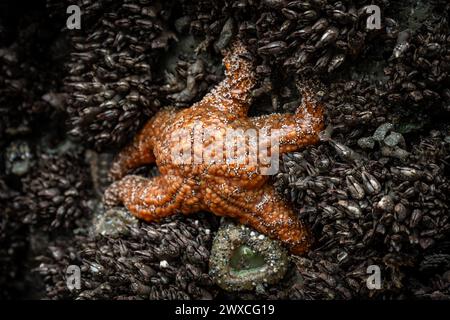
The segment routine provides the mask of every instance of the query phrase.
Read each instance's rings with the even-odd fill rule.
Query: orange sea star
[[[303,102],[294,114],[274,114],[251,118],[246,116],[251,100],[251,90],[255,83],[255,76],[249,54],[240,42],[236,42],[223,58],[227,77],[200,101],[185,109],[165,108],[154,116],[127,147],[119,154],[111,169],[112,176],[117,180],[105,192],[105,204],[111,206],[122,202],[132,214],[147,221],[155,221],[177,213],[188,214],[204,210],[209,211],[217,215],[235,218],[272,238],[278,239],[285,243],[294,254],[301,254],[309,248],[311,241],[308,230],[298,218],[292,209],[276,191],[263,171],[270,166],[266,163],[249,161],[250,148],[255,147],[254,141],[245,135],[236,135],[233,141],[242,143],[246,148],[232,148],[232,155],[243,161],[231,161],[227,154],[221,162],[220,152],[231,147],[226,133],[231,129],[253,129],[260,133],[278,132],[277,138],[279,142],[277,151],[268,143],[260,145],[260,149],[267,149],[269,156],[278,158],[280,153],[291,152],[318,141],[318,134],[323,128],[322,108],[315,100],[311,91],[306,88],[302,89]],[[134,175],[125,175],[130,169],[155,162],[158,166],[161,175],[150,179]],[[194,145],[198,128],[203,130],[200,140],[200,145],[191,149],[183,149]],[[194,157],[193,161],[178,161],[178,155]],[[205,150],[209,151],[207,158]]]

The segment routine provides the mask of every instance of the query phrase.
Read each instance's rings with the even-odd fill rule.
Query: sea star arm
[[[274,114],[251,118],[252,124],[262,132],[266,132],[266,134],[271,134],[271,139],[277,139],[271,142],[279,142],[279,153],[291,152],[307,145],[317,143],[319,139],[319,133],[323,128],[323,110],[321,105],[314,99],[310,89],[303,89],[303,99],[301,104],[294,114]]]
[[[239,41],[233,44],[232,48],[226,51],[223,61],[225,68],[225,79],[222,81],[198,103],[198,107],[205,108],[214,108],[230,116],[235,119],[246,115],[251,101],[251,90],[255,84],[256,78],[252,63],[248,57],[249,53],[242,43]]]
[[[173,114],[174,110],[170,108],[161,111],[147,122],[138,134],[134,137],[133,141],[120,152],[112,165],[110,172],[111,177],[115,180],[122,178],[124,175],[132,169],[155,162],[155,157],[153,153],[154,142],[154,138],[158,133],[163,123]]]
[[[185,209],[181,211],[182,199],[188,199],[191,190],[189,185],[185,184],[182,178],[174,175],[158,176],[150,179],[134,175],[128,175],[119,181],[115,182],[105,191],[104,202],[106,206],[113,206],[121,203],[135,216],[150,222],[155,221],[179,212],[188,213]]]
[[[271,238],[278,239],[288,246],[290,250],[293,254],[301,254],[307,251],[311,243],[311,239],[309,231],[305,225],[300,221],[290,206],[289,207],[276,191],[272,185],[266,185],[261,188],[253,190],[246,190],[239,193],[234,192],[230,194],[223,190],[215,192],[213,191],[209,194],[211,198],[207,197],[208,209],[218,215],[236,218],[243,224],[249,225],[258,231],[269,236]]]

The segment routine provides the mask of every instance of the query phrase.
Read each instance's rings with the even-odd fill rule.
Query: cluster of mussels
[[[90,182],[88,173],[83,163],[84,159],[82,154],[74,152],[67,152],[63,155],[57,154],[40,154],[38,162],[30,173],[21,178],[22,189],[22,193],[14,198],[14,208],[24,223],[29,224],[40,229],[42,231],[46,231],[61,228],[75,228],[83,216],[87,216],[90,211],[89,205]]]
[[[241,26],[240,31],[244,34],[249,33],[257,38],[249,37],[249,41],[257,46],[257,51],[268,64],[282,66],[286,69],[295,69],[296,73],[331,73],[340,67],[347,60],[358,57],[375,35],[367,27],[368,5],[379,5],[384,15],[384,10],[387,6],[387,1],[337,1],[316,0],[312,1],[261,1],[262,12],[254,25],[248,24]],[[386,33],[386,25],[376,32]]]
[[[211,4],[207,1],[200,1],[193,7],[189,1],[183,1],[188,16],[180,18],[189,28],[195,34],[207,34],[201,48],[212,48],[218,51],[226,45],[232,36],[237,35],[253,54],[257,73],[260,78],[258,87],[252,95],[262,101],[270,101],[270,107],[260,107],[260,112],[291,110],[290,103],[298,103],[294,79],[298,77],[319,77],[323,79],[343,69],[347,62],[354,62],[381,41],[394,46],[398,31],[396,21],[385,16],[385,10],[390,7],[389,1],[339,1],[329,0],[293,1],[275,0],[243,1],[220,1]],[[384,18],[380,29],[372,30],[367,28],[368,9],[369,5],[378,5]]]
[[[70,42],[73,48],[67,65],[68,75],[65,79],[66,90],[69,94],[67,111],[73,128],[70,133],[77,137],[81,137],[98,149],[107,146],[123,144],[160,105],[157,95],[157,85],[154,81],[157,58],[160,54],[160,50],[166,48],[172,36],[165,26],[167,18],[165,8],[158,6],[153,6],[149,0],[146,6],[129,2],[98,1],[84,1],[80,8],[84,15],[83,28],[75,32],[70,32]]]
[[[343,287],[340,297],[355,293],[362,294],[361,290],[366,290],[363,279],[367,276],[366,269],[371,264],[378,264],[383,273],[383,296],[398,291],[404,295],[408,294],[404,288],[412,278],[404,275],[413,270],[417,272],[422,260],[432,251],[448,241],[450,231],[449,210],[447,197],[450,186],[448,177],[449,127],[439,131],[432,131],[409,150],[407,157],[400,160],[392,155],[384,156],[381,151],[367,153],[362,150],[352,149],[337,141],[331,140],[320,146],[286,156],[283,160],[283,168],[276,178],[276,183],[282,193],[299,207],[299,212],[311,225],[316,236],[316,250],[307,257],[299,259],[299,272],[310,282],[301,294],[325,297],[336,297],[333,287],[337,283]],[[441,277],[448,271],[448,265],[440,264],[433,271]],[[312,263],[317,255],[328,267]],[[386,141],[388,137],[386,131],[382,138]],[[321,277],[310,276],[311,272]],[[377,294],[375,290],[367,294]]]
[[[60,67],[64,54],[62,43],[56,34],[54,27],[49,20],[43,19],[45,9],[36,2],[20,8],[21,2],[14,6],[5,1],[0,4],[0,170],[0,292],[0,298],[29,297],[27,290],[34,285],[26,284],[24,278],[32,278],[29,263],[33,258],[29,256],[30,248],[30,231],[15,207],[15,201],[23,192],[21,180],[31,171],[34,159],[34,151],[29,142],[35,141],[45,134],[44,124],[54,121],[62,111],[56,108],[59,104],[57,93],[60,83]],[[55,125],[53,129],[60,126]]]
[[[297,74],[330,73],[337,69],[347,60],[358,57],[371,42],[372,38],[394,39],[396,29],[389,22],[375,33],[366,28],[367,13],[366,9],[369,4],[378,4],[383,10],[389,5],[384,1],[299,1],[169,1],[165,2],[137,1],[116,2],[105,0],[101,1],[83,1],[80,8],[83,13],[83,28],[69,31],[72,50],[67,64],[68,74],[65,79],[66,91],[69,95],[67,110],[70,116],[71,134],[87,142],[98,150],[123,145],[130,137],[161,105],[170,104],[185,106],[199,99],[218,79],[217,66],[208,66],[209,59],[203,59],[201,53],[218,55],[229,43],[233,36],[239,35],[254,54],[258,65],[257,72],[264,79],[254,96],[269,96],[276,110],[281,101],[292,101],[292,94],[288,87],[279,87],[277,77],[291,78]],[[48,0],[48,7],[61,16],[65,12],[61,3]],[[169,45],[179,41],[175,59],[165,59]],[[181,47],[194,46],[195,58],[191,52],[183,57]],[[170,72],[159,69],[161,65]],[[77,3],[69,0],[66,4]]]
[[[428,20],[424,22],[418,30],[414,32],[408,28],[399,32],[397,42],[390,62],[384,73],[389,77],[385,87],[389,93],[386,98],[388,103],[396,105],[405,104],[416,107],[426,108],[433,112],[440,108],[450,110],[450,32],[448,16],[434,15]],[[446,7],[442,8],[443,12],[450,10],[448,3]]]
[[[30,21],[24,21],[23,23],[29,23],[28,29],[18,32],[16,40],[11,42],[6,40],[11,32],[6,26],[0,32],[4,32],[6,38],[2,44],[0,41],[0,115],[2,119],[0,123],[0,145],[3,147],[15,137],[30,134],[32,124],[38,124],[40,120],[51,112],[48,96],[43,96],[46,94],[49,87],[57,87],[58,81],[51,72],[51,62],[45,60],[49,58],[45,56],[43,47],[37,44],[40,41],[47,44],[45,39],[38,36],[39,28],[38,23],[34,20]],[[37,37],[36,43],[30,40]],[[0,28],[2,22],[0,19]],[[35,55],[30,54],[32,51]]]
[[[450,128],[442,120],[449,110],[449,83],[450,7],[447,0],[422,1],[316,0],[297,1],[279,0],[193,0],[161,1],[139,0],[64,1],[47,0],[45,8],[39,1],[16,22],[0,14],[0,221],[0,297],[20,297],[27,288],[34,287],[36,297],[98,299],[277,298],[318,299],[376,297],[385,299],[415,297],[426,298],[450,298],[450,222],[448,216]],[[247,230],[236,242],[243,245],[236,252],[212,245],[219,222],[209,214],[192,217],[173,217],[160,223],[147,224],[137,221],[118,207],[104,212],[100,200],[110,157],[89,150],[85,159],[86,148],[118,150],[161,106],[172,104],[185,108],[201,98],[221,77],[221,51],[237,36],[251,51],[259,79],[251,114],[294,110],[299,104],[296,87],[297,79],[320,79],[323,87],[317,93],[325,107],[328,128],[318,145],[282,158],[281,172],[272,179],[279,190],[295,207],[300,216],[311,226],[315,240],[313,248],[305,257],[292,257],[280,271],[270,267],[271,277],[263,286],[238,280],[249,270],[228,271],[233,277],[220,273],[224,266],[240,265],[235,260],[251,258],[262,274],[252,273],[252,279],[266,278],[264,262],[257,256],[258,248],[246,248],[246,238],[259,239],[259,235]],[[82,12],[81,30],[66,30],[57,34],[66,21],[69,4],[78,4]],[[404,24],[400,12],[409,15],[416,2],[429,8],[420,28]],[[367,30],[367,5],[379,5],[382,16],[381,30]],[[70,264],[81,267],[81,289],[70,290],[65,279]],[[382,280],[380,289],[367,288],[368,266],[379,266]],[[285,253],[275,244],[263,254],[274,258]],[[34,267],[41,281],[27,280]],[[226,284],[237,281],[228,293],[219,280]],[[69,143],[65,131],[80,140]],[[67,118],[68,130],[60,125]]]
[[[41,256],[36,258],[40,263],[39,272],[43,277],[47,297],[54,299],[68,298],[85,299],[210,299],[216,296],[217,292],[208,274],[208,262],[212,236],[210,223],[204,219],[189,219],[176,217],[159,224],[126,223],[119,233],[105,226],[96,226],[90,235],[77,235],[69,242],[55,242],[49,249],[51,256]],[[79,266],[81,270],[81,289],[69,291],[66,282],[66,270],[69,265]],[[112,212],[117,217],[120,212]]]
[[[20,286],[15,285],[20,282],[22,270],[17,265],[22,265],[21,261],[27,248],[26,236],[27,232],[26,228],[17,217],[14,211],[7,204],[12,200],[16,193],[12,189],[8,187],[4,176],[0,176],[0,210],[1,214],[0,223],[0,285],[0,299],[7,299],[15,297],[20,291]]]

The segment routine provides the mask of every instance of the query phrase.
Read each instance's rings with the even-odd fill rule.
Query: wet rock
[[[129,233],[129,232],[132,227],[136,227],[138,220],[133,216],[125,209],[120,207],[115,207],[105,211],[104,212],[102,207],[98,208],[98,213],[94,219],[93,224],[93,231],[95,235],[108,236],[112,238],[118,238],[125,235]]]
[[[366,149],[373,149],[375,145],[375,139],[374,141],[373,137],[363,137],[358,140],[358,144],[361,148]]]
[[[378,129],[374,132],[373,137],[374,140],[379,142],[383,141],[388,133],[393,129],[393,125],[390,123],[386,123],[376,128]]]
[[[6,174],[12,174],[18,176],[22,176],[28,173],[32,166],[33,162],[33,156],[29,144],[25,141],[15,141],[8,146],[6,150],[6,159],[5,170]]]
[[[392,147],[394,147],[398,145],[401,146],[405,146],[405,140],[402,134],[395,132],[391,132],[384,140],[384,142],[387,146]]]

